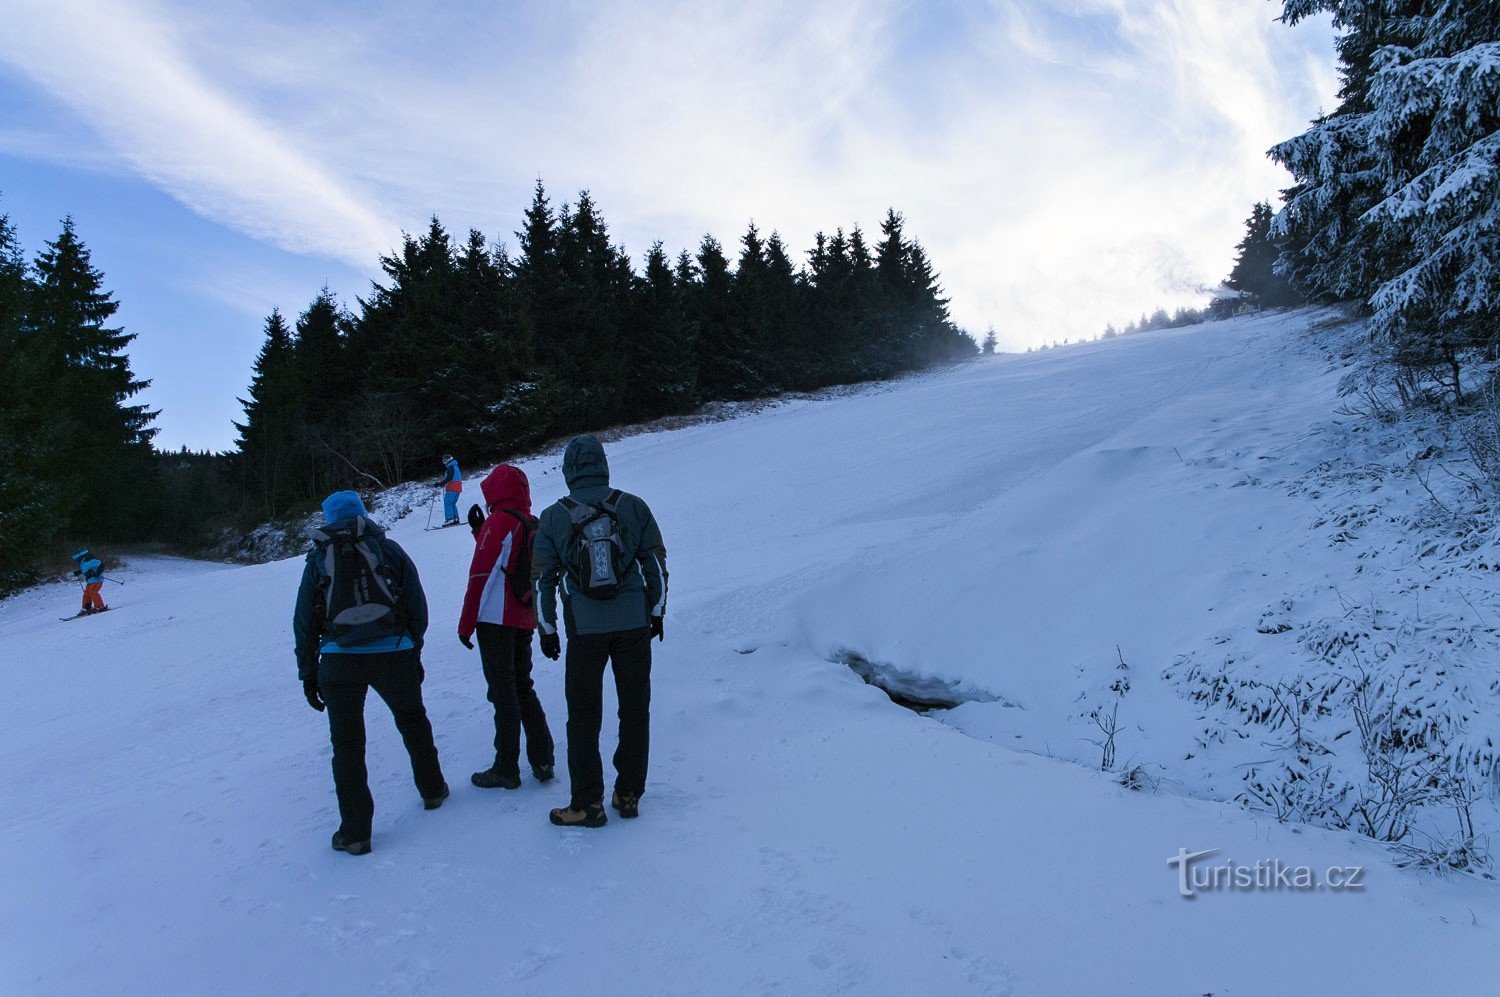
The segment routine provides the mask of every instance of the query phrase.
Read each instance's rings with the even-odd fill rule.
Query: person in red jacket
[[[473,774],[470,781],[477,787],[515,789],[521,785],[519,766],[521,730],[525,730],[527,754],[535,779],[544,783],[554,778],[554,742],[532,679],[532,638],[536,625],[530,582],[530,545],[535,523],[531,516],[529,484],[523,470],[501,463],[480,484],[489,511],[480,527],[458,630],[459,640],[471,650],[476,632],[489,700],[495,708],[495,762],[490,768]]]

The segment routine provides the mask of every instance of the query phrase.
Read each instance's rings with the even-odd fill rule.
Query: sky
[[[511,245],[538,177],[557,203],[589,189],[619,242],[638,261],[656,238],[675,253],[711,233],[731,248],[751,221],[805,252],[817,230],[877,226],[887,207],[896,207],[939,268],[956,322],[977,335],[993,324],[1003,350],[1089,336],[1155,308],[1200,304],[1228,271],[1250,207],[1290,182],[1264,151],[1335,102],[1333,34],[1325,20],[1282,26],[1273,0],[1001,0],[610,4],[577,2],[169,2],[165,0],[7,0],[0,24],[0,205],[34,253],[70,213],[120,304],[136,373],[153,381],[142,399],[160,410],[158,446],[227,449],[270,309],[296,314],[326,285],[351,304],[378,274],[378,259],[435,214],[455,233],[474,228]]]

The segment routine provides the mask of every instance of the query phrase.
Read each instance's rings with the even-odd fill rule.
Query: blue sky
[[[449,226],[511,241],[536,176],[560,199],[589,187],[619,240],[638,258],[657,237],[676,250],[711,232],[731,245],[751,219],[803,250],[819,228],[876,224],[889,204],[902,211],[941,269],[957,321],[978,333],[993,322],[1006,349],[1083,336],[1157,306],[1195,303],[1226,271],[1250,205],[1287,182],[1263,151],[1331,103],[1336,81],[1328,24],[1277,25],[1271,0],[992,0],[988,2],[673,4],[167,2],[163,0],[11,0],[0,38],[0,204],[35,251],[70,212],[121,303],[137,373],[151,379],[162,446],[228,447],[265,315],[275,305],[294,315],[326,284],[351,302],[376,273],[378,256],[436,212]]]

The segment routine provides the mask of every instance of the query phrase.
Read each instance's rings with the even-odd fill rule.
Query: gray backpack
[[[363,534],[364,519],[358,519],[352,528],[322,531],[318,534],[323,556],[322,568],[326,581],[324,590],[323,629],[342,648],[350,648],[402,634],[405,628],[399,614],[400,589],[389,566],[383,562],[376,538]]]
[[[571,521],[570,537],[565,557],[565,567],[573,589],[592,599],[605,600],[614,598],[619,592],[629,564],[616,513],[622,492],[615,490],[596,506],[565,497],[559,502],[569,513]]]

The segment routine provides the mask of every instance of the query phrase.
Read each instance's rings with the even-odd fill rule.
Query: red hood
[[[522,470],[511,465],[501,464],[493,469],[482,482],[481,489],[487,504],[492,509],[499,508],[510,509],[529,515],[531,511],[531,503],[528,479]]]

